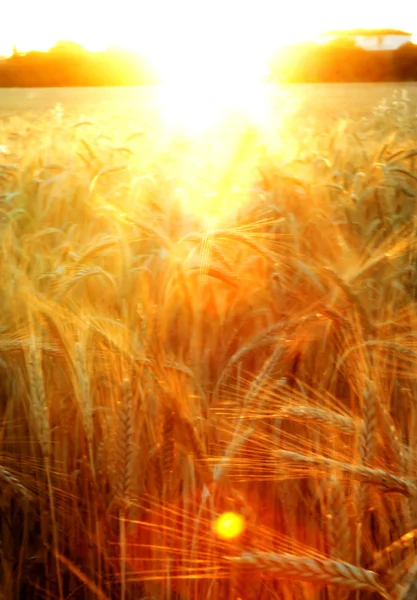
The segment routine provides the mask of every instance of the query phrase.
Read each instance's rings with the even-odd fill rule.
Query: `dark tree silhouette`
[[[300,83],[311,82],[376,82],[417,81],[417,46],[413,44],[407,44],[394,51],[367,51],[353,44],[351,40],[340,39],[324,45],[314,44],[300,44],[286,48],[276,56],[272,58],[269,64],[271,81]]]
[[[0,87],[45,87],[135,85],[152,84],[158,82],[145,58],[131,52],[125,52],[113,49],[102,52],[88,52],[81,45],[68,41],[60,41],[47,52],[34,51],[23,54],[14,51],[11,57],[0,62]]]
[[[157,79],[146,59],[134,53],[116,48],[109,49],[104,52],[88,52],[81,45],[68,41],[61,41],[47,52],[37,52],[19,53],[16,48],[10,58],[0,61],[0,87],[52,87],[75,86],[131,86],[157,83]],[[355,45],[353,39],[341,38],[327,44],[304,43],[287,47],[269,61],[269,80],[273,82],[305,83],[326,82],[371,82],[394,81],[417,81],[417,46],[409,43],[394,51],[367,51]]]

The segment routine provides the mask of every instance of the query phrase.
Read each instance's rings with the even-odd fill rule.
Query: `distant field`
[[[65,108],[73,110],[77,108],[87,110],[98,106],[103,108],[110,106],[127,109],[138,108],[142,111],[146,110],[153,111],[155,98],[155,88],[149,87],[135,87],[131,88],[84,88],[24,89],[20,88],[6,89],[0,89],[0,114],[18,114],[22,111],[41,112],[53,108],[56,103],[61,103]],[[391,98],[393,90],[400,87],[408,91],[413,106],[417,107],[417,82],[404,85],[394,84],[298,84],[282,86],[271,86],[271,91],[281,97],[290,98],[298,105],[315,114],[337,114],[347,110],[352,116],[357,116],[371,109],[385,98]]]

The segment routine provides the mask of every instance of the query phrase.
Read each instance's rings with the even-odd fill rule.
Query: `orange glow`
[[[214,522],[214,529],[216,534],[219,538],[226,539],[234,539],[241,535],[245,529],[245,521],[243,516],[237,514],[232,512],[228,512],[223,514]]]

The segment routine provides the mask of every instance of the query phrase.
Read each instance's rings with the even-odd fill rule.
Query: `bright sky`
[[[168,121],[195,121],[195,127],[208,122],[208,117],[222,113],[226,104],[232,108],[243,102],[253,114],[267,115],[267,110],[262,93],[254,92],[262,78],[265,59],[280,47],[290,43],[315,39],[317,35],[331,29],[380,28],[388,27],[410,31],[416,38],[417,28],[413,6],[415,0],[396,0],[395,5],[377,0],[293,0],[283,4],[281,0],[115,0],[10,0],[1,9],[0,55],[10,54],[14,44],[19,51],[47,50],[60,40],[77,42],[89,50],[103,50],[110,46],[119,46],[147,55],[165,83],[160,109]],[[215,89],[222,91],[216,96],[208,93]]]
[[[408,31],[414,25],[412,33],[417,34],[417,22],[414,17],[413,0],[396,0],[394,11],[392,3],[375,0],[350,0],[342,3],[336,0],[293,0],[284,4],[278,0],[122,0],[105,2],[101,0],[11,0],[2,7],[2,30],[0,34],[0,54],[8,54],[15,43],[19,50],[47,49],[59,40],[73,40],[92,50],[104,49],[111,45],[119,45],[150,54],[154,57],[173,52],[179,55],[189,55],[193,48],[210,47],[217,55],[221,48],[235,51],[240,56],[249,54],[258,55],[289,42],[312,38],[318,33],[331,29],[394,27]]]

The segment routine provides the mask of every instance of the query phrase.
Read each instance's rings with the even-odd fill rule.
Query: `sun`
[[[216,534],[219,538],[226,539],[234,539],[240,536],[244,532],[245,528],[245,521],[244,517],[236,513],[232,512],[226,512],[219,516],[214,523],[214,530]]]

